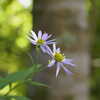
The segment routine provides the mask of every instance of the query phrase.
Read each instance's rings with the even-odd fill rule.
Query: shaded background
[[[10,94],[14,95],[15,94],[20,96],[24,95],[28,96],[33,100],[50,100],[90,100],[99,100],[100,96],[100,88],[99,84],[100,84],[99,78],[100,70],[100,53],[99,55],[100,47],[99,43],[100,39],[99,33],[100,29],[100,20],[99,22],[100,14],[99,12],[100,8],[100,1],[98,0],[33,0],[35,1],[29,0],[0,0],[0,77],[4,76],[10,73],[23,69],[27,68],[32,63],[29,54],[32,53],[33,57],[35,56],[32,50],[32,46],[26,38],[26,35],[29,34],[30,30],[33,28],[36,32],[41,29],[42,31],[54,34],[59,44],[63,49],[62,50],[66,55],[68,57],[75,59],[75,63],[77,64],[77,68],[73,69],[70,69],[76,74],[72,77],[68,77],[62,72],[58,79],[56,79],[55,74],[55,69],[47,69],[42,72],[43,73],[38,73],[34,79],[41,81],[48,84],[51,88],[50,89],[33,87],[33,89],[31,86],[27,87],[23,85],[23,86],[15,90]],[[6,87],[2,90],[0,90],[0,94],[4,94],[8,91],[8,87]],[[42,54],[40,60],[39,58],[40,63],[46,64],[45,63],[45,56],[42,60]]]

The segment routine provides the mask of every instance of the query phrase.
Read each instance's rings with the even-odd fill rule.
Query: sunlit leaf
[[[0,100],[31,100],[29,98],[22,96],[0,96]]]
[[[23,81],[27,78],[32,74],[33,74],[38,71],[39,71],[39,66],[41,65],[34,65],[34,66],[26,70],[17,72],[9,75],[3,79],[0,79],[0,88],[2,88],[7,85],[14,82],[19,81]]]

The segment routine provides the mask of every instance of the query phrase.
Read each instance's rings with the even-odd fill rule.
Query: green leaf
[[[23,81],[31,75],[34,74],[34,73],[39,71],[39,66],[41,65],[34,65],[34,66],[30,68],[23,71],[20,71],[9,75],[3,79],[0,79],[0,88],[2,88],[11,83],[18,81]]]
[[[0,96],[0,100],[13,100],[11,99],[18,100],[31,100],[29,98],[22,96]]]
[[[5,79],[0,77],[0,81],[4,80]]]
[[[33,81],[30,79],[31,80],[26,80],[26,83],[30,84],[34,86],[38,86],[45,87],[49,87],[47,85],[39,82]]]

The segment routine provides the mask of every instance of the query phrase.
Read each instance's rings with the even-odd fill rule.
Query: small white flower
[[[53,35],[48,35],[48,33],[46,33],[42,34],[42,31],[39,31],[37,35],[36,34],[34,31],[31,31],[31,33],[29,37],[28,38],[31,42],[33,45],[39,46],[44,53],[47,52],[47,48],[49,44],[51,44],[55,43],[55,39],[51,40],[47,40]]]
[[[61,68],[63,68],[66,73],[70,75],[71,74],[72,74],[71,70],[70,72],[69,69],[68,69],[63,65],[69,65],[74,67],[76,65],[72,63],[72,59],[66,59],[66,56],[65,58],[64,54],[61,53],[60,48],[56,48],[56,44],[53,44],[53,51],[48,47],[47,46],[48,50],[48,54],[51,56],[52,60],[49,62],[48,67],[52,67],[55,63],[57,67],[56,72],[56,77],[57,77]]]

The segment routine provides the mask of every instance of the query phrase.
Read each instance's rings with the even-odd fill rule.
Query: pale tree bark
[[[54,72],[53,73],[49,73],[49,75],[46,75],[48,79],[50,82],[52,88],[50,89],[49,90],[48,100],[88,100],[89,96],[89,87],[88,83],[89,77],[90,59],[89,48],[90,50],[90,36],[88,30],[88,25],[86,13],[85,8],[85,1],[83,0],[35,0],[33,14],[34,12],[34,19],[33,21],[34,25],[33,29],[37,30],[36,31],[40,29],[49,33],[51,33],[55,34],[58,38],[59,43],[61,42],[60,46],[61,45],[64,49],[63,49],[66,55],[67,55],[74,59],[77,66],[74,70],[73,68],[72,71],[76,71],[76,69],[79,74],[78,73],[78,78],[75,78],[64,75],[56,79]],[[67,45],[67,39],[71,37],[75,39],[68,43],[72,43]],[[62,44],[63,39],[64,37],[65,41],[64,44]]]

